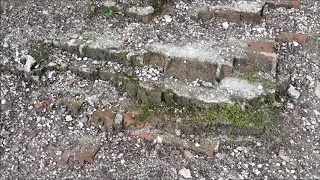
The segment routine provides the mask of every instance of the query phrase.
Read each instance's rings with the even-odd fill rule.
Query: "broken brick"
[[[78,160],[82,166],[83,164],[84,166],[85,162],[86,162],[90,163],[94,161],[93,160],[100,147],[97,143],[96,145],[94,145],[90,148],[86,150],[79,152],[75,155],[76,160]]]
[[[252,41],[248,43],[248,46],[250,50],[262,52],[275,52],[275,46],[273,42],[259,40],[257,41]]]
[[[276,3],[275,7],[283,7],[288,9],[295,8],[297,9],[301,7],[301,3],[300,0],[291,0],[293,1],[289,1]]]
[[[137,136],[137,137],[151,141],[152,141],[156,139],[156,136],[150,133],[138,133],[140,134],[136,134],[133,136]]]
[[[295,41],[299,43],[301,46],[305,46],[307,42],[309,36],[306,34],[295,34],[283,33],[285,34],[281,34],[276,37],[276,41],[280,43],[286,43]]]
[[[111,132],[113,132],[114,120],[116,113],[113,109],[110,109],[105,111],[99,110],[93,112],[91,119],[94,122],[99,124],[100,123],[104,126],[106,131]]]
[[[131,111],[126,113],[124,116],[123,123],[125,128],[127,129],[142,128],[144,125],[145,124],[140,121],[139,120],[139,116],[141,113],[141,111],[139,110],[134,110],[136,111]]]

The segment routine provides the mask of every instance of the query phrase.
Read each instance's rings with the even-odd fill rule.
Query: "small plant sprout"
[[[113,18],[115,16],[116,12],[114,10],[110,9],[109,9],[105,11],[104,16],[107,18]]]

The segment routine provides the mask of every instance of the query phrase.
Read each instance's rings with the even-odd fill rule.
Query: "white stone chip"
[[[2,105],[6,104],[6,100],[5,99],[1,99],[1,103]]]
[[[72,116],[71,115],[67,115],[65,119],[66,119],[67,123],[68,122],[72,121]]]
[[[6,42],[4,42],[3,45],[4,48],[8,48],[9,46],[10,45]]]
[[[179,175],[180,175],[187,179],[192,178],[191,173],[192,172],[188,169],[184,168],[180,170],[179,171]]]
[[[320,100],[320,82],[318,82],[315,88],[315,94]]]
[[[300,92],[297,90],[296,89],[294,86],[290,86],[288,90],[289,95],[294,98],[297,99],[300,97]]]
[[[160,144],[164,141],[163,140],[159,135],[156,139],[156,142]]]
[[[229,25],[229,23],[228,22],[224,22],[223,21],[222,26],[224,29],[228,29]]]
[[[296,46],[294,47],[299,46],[299,43],[297,41],[293,41],[293,46]]]
[[[164,15],[164,17],[165,21],[169,23],[172,22],[172,17],[169,15]]]
[[[62,155],[62,151],[57,151],[56,154],[58,156]]]

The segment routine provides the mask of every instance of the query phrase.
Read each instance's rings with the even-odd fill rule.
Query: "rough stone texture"
[[[116,6],[116,2],[115,2],[111,0],[107,0],[103,2],[102,5],[108,8]]]
[[[188,45],[180,46],[170,44],[158,43],[153,43],[148,46],[148,50],[152,52],[160,53],[171,58],[180,58],[185,60],[196,61],[200,61],[209,62],[213,64],[233,64],[227,60],[225,60],[223,56],[220,55],[219,50],[221,49],[206,49],[196,44],[192,44]]]

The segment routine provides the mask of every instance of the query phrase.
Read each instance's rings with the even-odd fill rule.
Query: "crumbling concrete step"
[[[146,48],[147,52],[128,57],[126,52],[120,48],[122,42],[109,40],[107,37],[100,37],[93,39],[72,39],[60,42],[54,40],[54,45],[86,59],[85,66],[81,60],[78,64],[69,64],[68,69],[74,72],[83,74],[85,76],[117,81],[124,76],[140,77],[144,73],[147,78],[139,79],[139,86],[144,87],[148,86],[150,88],[141,88],[144,89],[161,89],[161,91],[171,91],[176,95],[185,99],[207,103],[215,103],[224,102],[233,103],[237,97],[243,100],[249,100],[254,99],[262,95],[268,95],[276,92],[277,83],[275,77],[277,61],[274,42],[270,41],[254,40],[246,42],[238,41],[238,44],[225,44],[221,48],[211,49],[195,45],[177,46],[169,44],[152,43]],[[137,88],[130,83],[127,87],[127,91],[134,96],[138,93]],[[119,67],[116,72],[112,69]],[[143,68],[150,67],[147,71]],[[224,50],[229,48],[230,52]],[[140,100],[147,100],[144,97]],[[129,72],[133,69],[133,73]]]
[[[266,8],[281,8],[279,7],[288,8],[299,8],[301,5],[300,1],[288,1],[284,2],[266,1],[268,2],[262,1],[236,1],[238,2],[233,2],[229,4],[219,5],[214,6],[210,7],[209,6],[207,10],[201,10],[198,14],[199,19],[206,20],[208,20],[214,17],[220,18],[230,22],[235,22],[248,21],[252,23],[259,23],[263,17],[264,16],[264,12]]]

